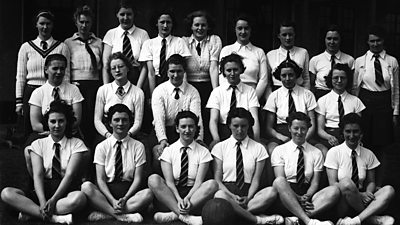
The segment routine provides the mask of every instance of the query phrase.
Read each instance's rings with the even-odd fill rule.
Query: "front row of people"
[[[133,123],[132,114],[124,104],[113,105],[108,112],[109,124],[113,131],[112,135],[98,145],[95,152],[94,161],[96,165],[96,184],[86,181],[79,187],[80,163],[87,149],[80,139],[72,137],[72,127],[74,120],[72,108],[62,100],[53,102],[44,117],[49,129],[49,136],[33,142],[30,148],[32,166],[34,189],[24,191],[16,188],[8,187],[2,190],[1,197],[3,201],[20,211],[19,220],[26,220],[33,217],[47,221],[72,224],[72,213],[77,212],[89,205],[94,211],[89,214],[88,219],[92,221],[109,218],[127,222],[141,222],[143,218],[140,212],[148,207],[154,199],[154,221],[159,222],[170,222],[178,219],[187,224],[202,224],[201,211],[205,203],[212,198],[222,198],[227,200],[238,217],[254,224],[298,224],[299,220],[306,224],[333,224],[329,221],[320,221],[316,219],[321,213],[338,206],[338,225],[354,225],[366,221],[373,224],[394,224],[394,219],[389,216],[378,216],[388,205],[394,194],[394,190],[391,186],[375,187],[375,168],[380,164],[372,152],[360,145],[362,134],[359,115],[352,113],[348,114],[341,119],[340,128],[345,142],[329,150],[325,162],[321,151],[309,144],[306,140],[307,131],[311,125],[310,119],[306,114],[299,112],[291,113],[287,119],[291,140],[276,147],[271,156],[271,162],[276,178],[270,187],[260,188],[261,176],[268,154],[263,145],[248,137],[248,131],[255,121],[250,112],[242,108],[234,108],[228,113],[227,124],[232,133],[228,139],[216,144],[211,153],[204,147],[196,142],[196,138],[199,133],[199,118],[190,111],[180,111],[175,119],[176,131],[179,135],[179,139],[164,150],[160,157],[163,177],[155,173],[148,178],[148,187],[144,186],[143,170],[146,159],[143,145],[129,136],[128,132]],[[320,189],[319,184],[324,164],[327,171],[330,186]],[[206,179],[211,161],[213,166],[214,179]],[[272,214],[267,216],[262,213]]]

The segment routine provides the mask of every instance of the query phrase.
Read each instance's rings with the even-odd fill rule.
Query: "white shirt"
[[[153,66],[155,71],[155,75],[159,76],[160,54],[162,46],[162,37],[158,36],[157,37],[147,40],[144,42],[142,50],[140,54],[139,61],[143,62],[148,61],[152,61]],[[191,55],[190,51],[187,46],[185,42],[182,38],[170,35],[164,39],[166,39],[166,61],[172,54],[179,54],[184,57],[190,57]]]
[[[346,177],[351,179],[352,173],[352,151],[345,142],[337,146],[332,147],[327,153],[324,166],[327,168],[334,169],[338,171],[338,179],[339,181]],[[377,168],[380,164],[373,152],[368,149],[361,146],[358,146],[355,150],[357,154],[356,158],[358,171],[359,181],[358,188],[362,189],[367,175],[367,171]]]
[[[132,52],[134,58],[134,62],[133,66],[137,67],[140,65],[138,61],[142,47],[143,43],[147,40],[149,39],[149,37],[148,33],[144,30],[134,25],[129,29],[128,28],[128,33],[127,37],[129,38],[131,44]],[[120,26],[117,27],[109,30],[104,37],[103,42],[105,44],[109,45],[112,49],[112,53],[119,52],[123,52],[123,42],[125,30]]]
[[[267,83],[268,81],[267,61],[266,56],[264,52],[261,48],[255,46],[249,42],[247,45],[242,45],[236,42],[234,44],[223,47],[220,54],[220,61],[224,57],[233,53],[235,53],[243,57],[243,63],[245,67],[245,71],[240,75],[241,81],[252,86],[254,89],[258,83]],[[220,79],[220,84],[227,82],[226,79]]]
[[[144,145],[140,141],[135,140],[128,135],[122,140],[121,149],[123,169],[123,175],[122,179],[126,181],[133,181],[136,168],[142,166],[146,161],[146,157]],[[106,177],[106,182],[111,183],[115,178],[115,159],[116,151],[118,146],[117,141],[118,141],[113,135],[108,138],[97,145],[94,156],[94,163],[99,165],[104,166]]]
[[[41,107],[42,115],[43,115],[49,110],[51,101],[54,101],[53,90],[56,87],[52,86],[48,81],[45,84],[38,88],[33,91],[31,96],[29,100],[29,104]],[[68,105],[72,105],[83,101],[84,99],[77,86],[73,84],[63,81],[61,85],[57,87],[60,88],[58,92],[61,99],[65,101]]]
[[[303,69],[302,75],[297,79],[297,84],[306,88],[310,89],[309,65],[309,55],[306,49],[299,47],[294,46],[290,51],[290,58],[297,63],[297,65]],[[287,50],[281,47],[277,48],[279,49],[274,49],[267,53],[267,58],[268,66],[271,76],[273,73],[280,64],[282,62],[287,58]],[[272,76],[273,85],[282,86],[282,82],[278,80]]]
[[[175,99],[175,86],[168,80],[159,85],[154,89],[151,101],[153,113],[153,123],[158,141],[165,139],[167,139],[166,130],[166,126],[175,126],[174,120],[178,112],[185,110],[189,110],[199,117],[200,132],[199,137],[201,140],[203,136],[203,129],[201,111],[201,102],[199,93],[196,88],[191,85],[185,81],[182,84],[179,88],[179,99]]]
[[[222,180],[224,182],[236,182],[236,162],[237,140],[232,136],[224,141],[223,141],[216,144],[212,150],[211,153],[213,156],[219,159],[223,162],[222,171],[223,175]],[[268,154],[266,150],[263,145],[251,139],[247,136],[241,143],[240,147],[242,154],[243,161],[244,183],[251,183],[256,167],[257,162],[259,162],[268,158]]]
[[[274,150],[271,157],[271,163],[272,167],[283,166],[286,178],[287,181],[291,183],[297,183],[297,166],[299,151],[296,144],[291,140],[284,144],[277,146]],[[303,149],[304,163],[305,182],[310,183],[315,172],[323,171],[323,165],[324,161],[323,156],[321,151],[307,142],[302,145]]]
[[[204,163],[210,162],[213,159],[208,149],[202,146],[195,141],[193,141],[188,147],[187,151],[188,159],[188,179],[187,186],[193,186],[198,172],[199,166]],[[165,148],[162,154],[159,159],[168,163],[171,164],[174,179],[176,186],[179,182],[179,179],[181,171],[181,156],[183,152],[182,146],[183,148],[184,146],[179,139],[176,142],[169,146]]]
[[[277,124],[286,124],[286,118],[288,117],[289,91],[286,87],[282,86],[270,94],[266,103],[263,109],[271,112],[276,114]],[[300,86],[296,85],[293,89],[292,95],[296,109],[296,111],[305,113],[306,115],[310,111],[314,110],[317,105],[314,94],[310,91]]]
[[[55,152],[55,143],[50,135],[47,137],[35,140],[31,145],[29,149],[41,157],[43,161],[44,173],[45,178],[50,179],[52,178],[52,162]],[[68,138],[64,136],[58,143],[60,144],[60,149],[61,171],[61,175],[64,176],[68,165],[69,161],[73,154],[81,152],[89,151],[83,142],[83,141],[77,138]]]
[[[219,114],[219,120],[221,124],[226,124],[226,120],[230,109],[230,105],[232,94],[232,89],[229,83],[225,82],[213,90],[211,93],[207,103],[206,108],[210,108],[218,109],[220,113]],[[241,107],[247,110],[250,110],[250,108],[257,108],[260,106],[254,89],[250,86],[241,82],[237,85],[237,89],[235,90],[236,98],[236,106]]]
[[[314,110],[319,114],[324,116],[326,121],[325,123],[325,127],[334,128],[339,128],[339,120],[338,101],[339,95],[332,90],[327,94],[323,96],[319,99],[317,103],[317,108]],[[359,113],[366,108],[362,102],[359,98],[355,96],[350,94],[346,90],[341,96],[341,100],[343,104],[344,111],[344,115],[351,113]]]
[[[331,69],[331,54],[330,54],[326,51],[324,51],[324,52],[311,58],[310,62],[309,63],[309,71],[314,74],[316,75],[315,86],[318,89],[326,90],[330,90],[326,85],[325,78],[329,73]],[[334,56],[335,58],[335,63],[347,64],[351,70],[352,67],[353,69],[354,62],[354,58],[348,54],[344,53],[339,50]]]

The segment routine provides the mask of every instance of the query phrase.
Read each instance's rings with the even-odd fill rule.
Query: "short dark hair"
[[[283,27],[291,27],[293,28],[295,33],[296,33],[296,26],[295,22],[287,20],[285,20],[281,22],[277,28],[278,28],[277,33],[278,34],[280,33],[280,29]]]
[[[125,112],[126,113],[128,114],[129,120],[129,121],[132,125],[134,121],[133,117],[133,113],[132,112],[126,105],[122,104],[116,104],[112,106],[111,106],[108,111],[107,114],[107,118],[110,123],[112,120],[113,115],[118,112],[121,113]]]
[[[370,26],[368,31],[368,35],[373,35],[377,36],[382,39],[385,40],[386,40],[386,38],[387,34],[385,30],[382,26],[376,24],[371,26]]]
[[[231,53],[231,54],[226,56],[221,59],[220,64],[220,71],[225,78],[224,70],[225,66],[228,62],[233,62],[237,64],[239,66],[243,73],[245,69],[245,67],[242,60],[243,60],[243,57],[235,53]]]
[[[133,13],[135,14],[134,10],[135,10],[133,1],[131,0],[120,0],[117,6],[116,8],[115,6],[115,13],[118,13],[121,8],[130,9],[128,8],[132,9]]]
[[[235,17],[234,24],[236,27],[236,23],[240,20],[246,21],[248,25],[249,25],[252,30],[253,28],[253,26],[255,22],[254,23],[254,18],[250,15],[246,13],[240,13],[239,15]]]
[[[335,24],[331,24],[326,28],[325,32],[325,36],[329,31],[333,32],[337,32],[341,38],[341,30],[339,26]]]
[[[344,127],[348,124],[358,124],[360,127],[361,131],[363,130],[362,125],[362,121],[361,116],[360,116],[356,113],[349,113],[345,115],[344,115],[341,120],[339,124],[340,133],[342,134],[343,132]]]
[[[76,22],[78,21],[80,16],[83,15],[89,17],[93,20],[94,18],[94,14],[90,7],[87,5],[85,5],[81,7],[78,7],[74,13],[73,18],[75,23]]]
[[[213,34],[213,30],[215,25],[215,21],[207,11],[199,10],[197,11],[195,11],[187,15],[184,21],[186,25],[186,31],[188,36],[190,36],[192,33],[191,26],[192,28],[193,21],[195,17],[202,17],[206,18],[208,27],[207,34],[209,35]]]
[[[172,27],[171,34],[175,28],[176,29],[177,26],[175,14],[172,9],[165,8],[155,12],[150,20],[151,24],[150,23],[150,27],[154,28],[158,21],[162,15],[169,15],[171,19],[172,23]]]
[[[67,59],[64,55],[57,53],[55,54],[51,54],[46,57],[44,66],[47,67],[51,64],[52,61],[60,61],[64,62],[66,68],[67,66]],[[48,79],[48,75],[45,71],[44,74],[44,75],[46,79]]]
[[[299,78],[301,75],[303,71],[303,70],[296,62],[291,59],[287,59],[285,60],[279,64],[279,65],[273,73],[273,75],[277,80],[281,80],[280,76],[281,74],[281,70],[284,68],[292,68],[296,76],[296,78]]]
[[[44,130],[49,130],[48,123],[49,117],[51,113],[60,113],[64,115],[65,115],[66,121],[66,126],[65,133],[64,133],[67,138],[71,138],[72,136],[72,129],[73,125],[76,120],[74,116],[74,114],[72,106],[67,104],[67,102],[63,100],[56,100],[52,102],[51,101],[49,110],[45,113],[43,118],[44,118],[45,123],[44,124]]]
[[[167,67],[168,69],[170,64],[178,65],[182,65],[183,68],[186,72],[187,67],[186,60],[184,57],[179,54],[174,54],[170,56],[167,61]]]
[[[55,17],[53,13],[51,11],[47,10],[40,10],[36,16],[35,19],[35,23],[37,22],[40,17],[44,17],[54,23],[55,19]]]
[[[353,82],[353,73],[352,71],[347,64],[338,63],[336,64],[335,64],[329,72],[327,76],[323,77],[325,78],[325,82],[328,88],[332,89],[333,87],[332,82],[333,70],[335,70],[344,71],[346,75],[347,80],[346,89],[349,90],[352,88]]]
[[[253,117],[249,111],[243,108],[239,107],[240,108],[232,108],[229,112],[227,118],[227,123],[225,123],[229,126],[230,125],[233,118],[242,118],[247,119],[248,123],[249,121],[249,126],[251,127],[253,126],[255,122]]]
[[[179,111],[174,120],[176,128],[177,127],[179,126],[179,122],[180,120],[185,118],[189,118],[193,119],[195,125],[197,129],[195,134],[194,139],[196,139],[199,135],[200,130],[199,121],[199,117],[195,114],[192,112],[188,110],[184,110],[186,111]]]
[[[312,126],[310,117],[306,114],[302,112],[297,111],[292,113],[286,118],[286,123],[287,121],[288,126],[291,126],[293,121],[296,120],[302,121],[306,122],[308,128],[310,128]]]
[[[114,60],[119,59],[123,61],[125,65],[128,69],[128,74],[131,70],[132,72],[133,67],[128,58],[121,52],[116,52],[112,54],[111,54],[109,58],[108,64],[108,73],[111,74],[111,67],[110,65],[112,60]]]

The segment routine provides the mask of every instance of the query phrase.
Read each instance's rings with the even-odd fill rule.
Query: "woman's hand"
[[[18,116],[22,116],[23,114],[23,106],[21,105],[17,105],[15,111]]]
[[[282,141],[286,143],[286,142],[290,140],[290,138],[279,133],[278,132],[277,138]]]
[[[120,205],[120,201],[115,199],[112,201],[112,205],[114,210],[116,214],[121,214],[122,212],[122,207]]]
[[[191,204],[188,198],[183,198],[185,199],[180,199],[180,201],[178,201],[178,206],[180,213],[180,214],[185,215],[189,214],[191,206]]]
[[[247,197],[248,196],[243,196],[243,197],[236,195],[235,198],[235,200],[242,208],[247,209],[247,204],[249,200]]]
[[[373,193],[367,191],[365,192],[359,193],[361,194],[361,198],[364,205],[364,206],[368,205],[371,201],[375,200],[375,197]]]
[[[123,197],[119,199],[117,204],[120,208],[121,210],[125,208],[126,204],[126,199],[127,198]]]
[[[42,216],[45,220],[51,217],[54,213],[55,209],[56,201],[51,198],[50,198],[41,209],[41,212]]]
[[[332,146],[335,146],[339,144],[339,142],[335,136],[331,135],[330,135],[328,139],[327,139],[329,144]]]
[[[164,149],[164,148],[169,146],[169,142],[168,144],[167,140],[163,139],[165,140],[161,140],[160,143],[157,148],[157,151],[158,157],[156,158],[160,157]]]

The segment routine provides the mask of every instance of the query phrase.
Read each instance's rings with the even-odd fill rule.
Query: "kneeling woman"
[[[375,169],[381,164],[371,150],[365,148],[360,145],[360,141],[362,137],[361,117],[355,113],[351,113],[344,116],[339,124],[342,135],[343,134],[345,142],[330,149],[326,157],[325,165],[330,185],[338,185],[342,194],[342,199],[338,208],[338,217],[353,216],[348,214],[350,208],[354,209],[356,216],[352,218],[348,217],[339,220],[337,225],[359,225],[365,221],[370,224],[381,224],[390,225],[394,223],[393,217],[389,216],[378,216],[378,214],[383,213],[389,204],[394,197],[395,192],[392,186],[388,185],[378,189],[375,183]]]
[[[323,170],[323,156],[321,151],[307,142],[306,137],[308,130],[311,125],[310,117],[301,112],[294,112],[287,117],[288,128],[291,135],[291,140],[284,144],[277,146],[271,156],[271,163],[273,167],[276,178],[273,183],[273,187],[278,191],[280,200],[283,205],[289,212],[282,212],[288,215],[294,214],[294,216],[285,218],[286,220],[295,224],[298,223],[299,219],[307,225],[325,225],[333,224],[329,221],[321,221],[310,218],[316,216],[335,205],[340,196],[340,190],[336,187],[330,186],[318,191],[321,174]]]
[[[82,184],[82,191],[87,195],[90,205],[97,211],[93,212],[89,215],[88,220],[94,221],[111,218],[114,218],[120,221],[131,222],[143,222],[143,218],[137,211],[151,204],[152,196],[150,189],[142,189],[142,185],[144,177],[143,170],[146,159],[144,145],[140,142],[135,140],[127,134],[132,125],[133,121],[132,113],[126,105],[122,104],[117,104],[109,108],[107,116],[110,120],[109,124],[113,131],[112,135],[102,142],[97,145],[94,157],[94,162],[96,165],[97,186],[88,181]]]
[[[214,176],[219,185],[219,190],[215,195],[216,198],[223,198],[227,200],[231,203],[236,214],[245,219],[255,224],[279,224],[283,223],[283,218],[278,215],[266,216],[262,215],[256,216],[252,213],[259,213],[265,211],[273,203],[277,196],[276,191],[271,187],[267,187],[259,191],[260,182],[261,176],[268,154],[263,145],[253,140],[248,137],[248,128],[254,125],[254,120],[250,112],[242,108],[234,108],[228,112],[227,123],[232,133],[228,139],[215,145],[211,152],[214,157],[213,167],[214,169]]]
[[[203,147],[195,141],[199,133],[199,119],[192,111],[180,111],[175,118],[176,130],[180,137],[175,143],[165,148],[160,158],[162,171],[165,179],[155,173],[149,177],[148,184],[158,201],[156,207],[159,212],[155,213],[154,220],[159,223],[170,222],[178,219],[187,224],[202,224],[201,216],[193,216],[200,215],[202,208],[206,201],[212,199],[215,193],[218,189],[217,183],[213,180],[204,181],[212,157],[207,148]]]
[[[32,217],[56,223],[72,224],[72,217],[71,213],[82,209],[86,203],[86,198],[84,194],[79,191],[79,183],[78,174],[79,166],[82,161],[83,152],[87,152],[87,148],[81,140],[72,137],[72,129],[75,118],[73,114],[72,107],[68,105],[63,101],[55,101],[50,104],[50,108],[44,116],[45,123],[48,127],[50,136],[34,141],[29,148],[32,164],[34,191],[29,192],[25,192],[19,189],[8,187],[2,190],[1,197],[3,201],[20,211],[19,220],[26,220]]]

